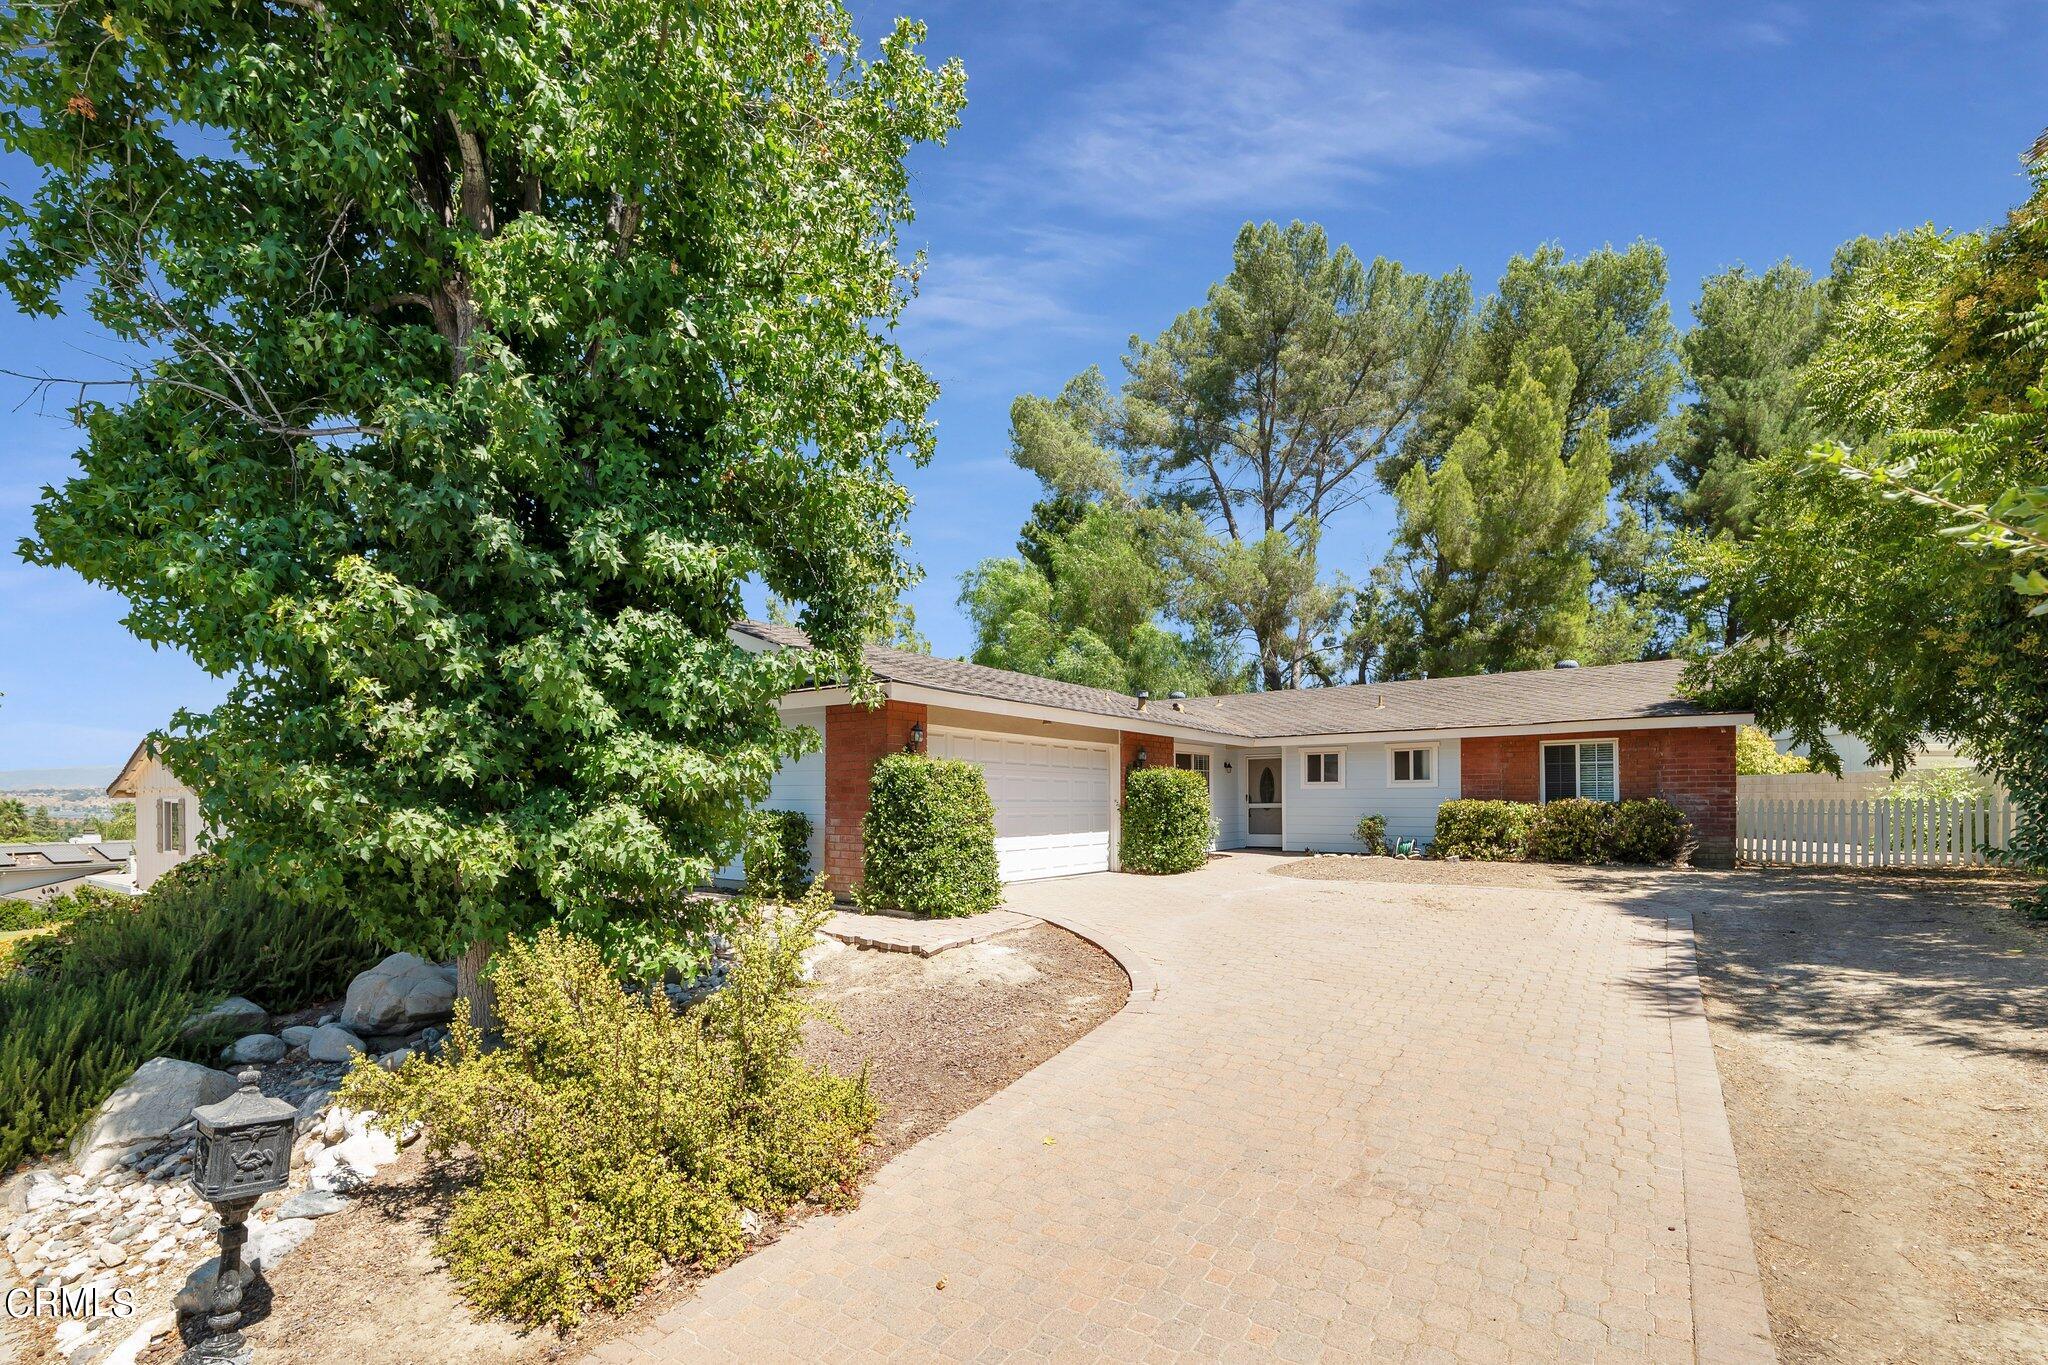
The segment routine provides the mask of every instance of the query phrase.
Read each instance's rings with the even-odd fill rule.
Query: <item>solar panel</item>
[[[66,844],[42,846],[39,850],[50,863],[57,865],[75,865],[97,861],[93,856],[80,847]]]

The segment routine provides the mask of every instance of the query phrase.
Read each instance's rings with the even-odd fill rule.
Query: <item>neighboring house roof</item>
[[[1747,714],[1700,707],[1681,698],[1676,690],[1685,662],[1676,660],[1191,698],[1179,701],[1154,698],[1142,709],[1131,695],[870,644],[863,649],[866,664],[880,680],[1006,702],[1029,704],[1117,719],[1133,730],[1149,722],[1191,728],[1234,739],[1261,740],[1329,735],[1700,719]],[[795,627],[746,620],[738,629],[772,645],[808,649],[808,636]]]
[[[148,740],[139,743],[105,793],[110,797],[132,799],[138,798],[140,780],[153,757]]]
[[[133,841],[102,841],[91,843],[24,843],[0,844],[0,869],[78,868],[78,875],[88,875],[125,863],[134,853]]]

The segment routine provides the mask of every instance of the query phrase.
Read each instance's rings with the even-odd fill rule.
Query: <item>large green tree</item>
[[[234,680],[222,706],[177,718],[164,748],[243,856],[302,886],[345,896],[388,941],[438,953],[483,944],[546,921],[566,922],[641,971],[680,959],[699,913],[685,895],[738,846],[744,811],[791,747],[771,704],[803,664],[736,648],[726,636],[750,577],[797,604],[829,667],[853,670],[904,579],[897,461],[929,454],[931,382],[887,336],[908,291],[897,253],[910,146],[944,136],[962,104],[962,73],[928,68],[909,21],[863,54],[843,6],[830,0],[52,0],[0,16],[1,139],[45,173],[31,195],[0,201],[0,279],[24,311],[52,315],[74,297],[139,356],[134,373],[79,405],[81,475],[43,499],[25,555],[125,593],[131,630]]]
[[[1692,393],[1667,423],[1662,446],[1673,485],[1663,498],[1665,515],[1676,529],[1707,542],[1740,540],[1750,533],[1754,502],[1753,481],[1765,461],[1802,452],[1817,438],[1816,416],[1800,387],[1800,378],[1825,328],[1827,286],[1787,260],[1758,275],[1738,266],[1706,279],[1693,310],[1694,324],[1679,343]],[[1693,592],[1683,607],[1688,637],[1726,647],[1741,635],[1741,625],[1727,598]]]
[[[1927,228],[1843,249],[1830,281],[1831,320],[1801,382],[1820,428],[1834,435],[1810,456],[1780,455],[1762,460],[1753,477],[1752,536],[1709,565],[1711,587],[1727,593],[1747,632],[1733,648],[1697,666],[1692,682],[1708,696],[1753,707],[1766,727],[1791,730],[1826,768],[1838,762],[1823,733],[1834,726],[1866,739],[1877,756],[1901,764],[1932,734],[1961,743],[2014,793],[2021,815],[2015,850],[2034,867],[2048,867],[2048,626],[2036,613],[2048,540],[2037,514],[2048,511],[2048,348],[2048,169],[2036,148],[2034,197],[1994,233],[1951,236]]]
[[[1391,555],[1394,626],[1380,665],[1389,676],[1443,676],[1539,667],[1582,652],[1592,616],[1593,542],[1607,518],[1610,471],[1602,410],[1595,408],[1574,434],[1570,426],[1576,367],[1563,346],[1533,356],[1520,355],[1434,467],[1414,463],[1397,488],[1400,518]]]

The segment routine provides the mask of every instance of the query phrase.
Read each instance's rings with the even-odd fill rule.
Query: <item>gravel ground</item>
[[[1056,1053],[1120,1009],[1129,991],[1123,972],[1105,954],[1063,930],[1039,925],[928,959],[905,954],[841,948],[821,959],[813,1001],[833,1009],[841,1028],[817,1021],[807,1031],[806,1050],[813,1059],[849,1073],[865,1065],[882,1110],[872,1160],[881,1163]],[[343,1212],[322,1220],[316,1236],[278,1268],[265,1295],[267,1316],[248,1330],[259,1357],[308,1365],[441,1365],[447,1362],[528,1362],[575,1358],[607,1338],[649,1322],[691,1287],[687,1274],[660,1283],[625,1317],[592,1320],[571,1339],[544,1330],[523,1336],[503,1324],[474,1318],[432,1253],[430,1242],[463,1171],[426,1162],[421,1145],[411,1149]]]

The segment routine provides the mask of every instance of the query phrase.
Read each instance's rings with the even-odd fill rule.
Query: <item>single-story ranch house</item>
[[[859,881],[871,769],[879,755],[908,749],[975,762],[985,770],[995,806],[1000,867],[1006,881],[1113,869],[1123,777],[1135,767],[1169,765],[1201,772],[1209,784],[1218,847],[1356,852],[1354,830],[1361,815],[1384,814],[1389,838],[1431,839],[1439,804],[1458,797],[1538,802],[1574,796],[1608,800],[1662,797],[1682,809],[1696,829],[1695,862],[1720,866],[1732,862],[1735,831],[1735,732],[1751,715],[1702,709],[1677,695],[1682,662],[1664,661],[1197,698],[1150,699],[872,645],[864,653],[886,699],[875,708],[851,706],[847,688],[827,682],[790,692],[780,703],[784,724],[818,730],[824,744],[777,774],[767,806],[804,812],[813,821],[813,863],[841,893]],[[748,621],[732,632],[749,649],[809,647],[798,628]]]

